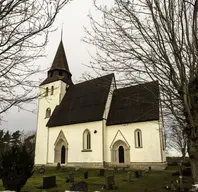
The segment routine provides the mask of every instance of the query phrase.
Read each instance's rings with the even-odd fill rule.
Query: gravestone
[[[56,168],[58,170],[62,169],[61,168],[61,165],[58,161]]]
[[[151,171],[151,167],[150,165],[148,169],[149,171],[150,173]]]
[[[131,172],[128,172],[127,175],[127,182],[131,182]]]
[[[75,167],[75,171],[78,171],[80,168],[81,167]]]
[[[105,174],[105,169],[100,169],[99,174],[99,176],[104,176]]]
[[[42,166],[38,168],[37,173],[42,174],[46,173],[45,172],[45,166]]]
[[[85,172],[84,173],[84,179],[88,179],[88,171],[87,171]]]
[[[110,175],[112,176],[106,176],[106,189],[110,189],[110,190],[115,188],[115,184],[114,175]]]
[[[48,189],[49,188],[56,187],[56,176],[49,176],[47,177],[43,177],[43,189]]]
[[[137,169],[135,172],[135,177],[137,178],[141,177],[139,175],[139,171]]]
[[[69,175],[69,181],[72,183],[74,183],[74,175],[75,174],[71,173]]]
[[[86,182],[82,181],[76,183],[75,184],[74,182],[70,188],[70,191],[75,191],[84,192],[88,192],[88,184]]]
[[[118,172],[118,168],[116,167],[114,167],[114,173]]]

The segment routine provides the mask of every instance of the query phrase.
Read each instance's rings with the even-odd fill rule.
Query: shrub
[[[25,145],[20,145],[22,146],[14,146],[10,147],[7,151],[3,152],[0,157],[0,177],[2,180],[4,189],[7,190],[13,190],[19,192],[21,191],[21,189],[25,184],[29,178],[33,175],[34,163],[34,155],[33,151],[29,150],[26,149]]]

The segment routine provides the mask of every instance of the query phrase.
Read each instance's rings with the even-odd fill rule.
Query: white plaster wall
[[[151,121],[147,122],[143,122],[126,124],[107,126],[107,147],[105,150],[106,155],[107,159],[106,160],[107,162],[111,162],[111,151],[110,146],[115,142],[120,139],[126,142],[127,141],[130,147],[130,162],[163,162],[163,159],[161,153],[162,152],[159,134],[159,122],[157,121]],[[139,128],[142,132],[142,136],[143,148],[135,148],[134,131]],[[117,135],[118,130],[120,130],[120,131]],[[115,139],[116,133],[117,137]]]
[[[54,163],[54,144],[61,130],[62,130],[65,136],[68,143],[68,158],[68,162],[103,162],[102,153],[102,121],[98,121],[94,122],[82,123],[77,124],[61,126],[57,127],[49,128],[49,140],[48,151],[49,149],[48,158],[48,163]],[[90,131],[91,135],[91,152],[82,152],[83,146],[83,132],[87,129]],[[93,134],[96,129],[97,133]]]
[[[35,164],[46,164],[47,160],[47,153],[48,133],[48,129],[46,126],[47,123],[49,119],[49,118],[44,117],[46,116],[46,110],[48,107],[51,108],[51,115],[56,105],[59,105],[62,98],[65,93],[65,88],[66,84],[64,82],[60,81],[56,81],[40,87],[40,95],[38,103],[38,114],[37,127],[36,140],[35,159]],[[48,96],[45,96],[45,92],[47,86],[49,89]],[[51,86],[54,86],[54,91],[53,95],[51,95]]]

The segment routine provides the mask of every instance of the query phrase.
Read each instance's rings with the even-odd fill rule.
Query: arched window
[[[91,149],[91,135],[89,130],[85,130],[83,134],[83,149]]]
[[[46,89],[45,96],[48,96],[49,88],[47,86]]]
[[[143,147],[142,142],[142,133],[140,129],[136,129],[134,133],[135,137],[135,147],[138,148],[142,148]]]
[[[46,110],[46,118],[49,118],[51,114],[51,110],[52,109],[48,108]]]
[[[54,93],[54,86],[51,86],[51,95],[55,94]]]

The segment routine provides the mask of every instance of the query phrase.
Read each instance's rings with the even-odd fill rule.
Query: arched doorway
[[[65,162],[65,146],[62,146],[61,151],[61,164],[64,164]]]
[[[119,159],[119,163],[124,163],[124,150],[123,146],[119,146],[118,152],[119,154],[118,153]]]
[[[68,162],[68,143],[64,135],[63,131],[60,131],[60,132],[58,136],[54,145],[55,146],[54,149],[54,163],[58,163],[65,164]]]
[[[111,162],[115,164],[123,163],[126,164],[130,164],[130,147],[127,143],[122,140],[118,140],[115,142],[114,143],[111,148]]]

